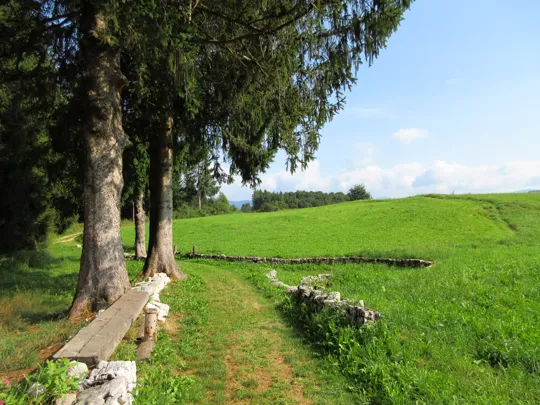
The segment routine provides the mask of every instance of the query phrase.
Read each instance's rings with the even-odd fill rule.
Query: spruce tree
[[[401,21],[403,13],[411,5],[409,0],[288,0],[276,2],[244,0],[216,2],[182,0],[122,2],[115,0],[53,0],[40,2],[18,2],[32,9],[38,25],[29,43],[48,38],[47,51],[62,77],[77,80],[72,97],[76,94],[83,108],[78,121],[85,147],[84,222],[83,248],[79,281],[70,314],[73,318],[88,310],[95,310],[115,302],[129,287],[120,234],[120,203],[123,184],[122,171],[124,149],[131,143],[123,128],[121,92],[129,85],[121,65],[121,54],[133,56],[137,64],[144,97],[152,107],[149,129],[151,162],[150,167],[151,211],[151,237],[156,260],[148,265],[153,271],[177,272],[172,253],[172,188],[173,146],[179,140],[194,150],[209,150],[214,176],[224,180],[238,174],[246,184],[255,185],[280,148],[286,152],[290,171],[308,165],[318,147],[321,129],[343,106],[345,93],[355,82],[355,71],[361,63],[372,62]],[[222,161],[228,162],[229,170],[224,172]]]

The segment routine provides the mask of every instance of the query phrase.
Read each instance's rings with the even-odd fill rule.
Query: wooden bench
[[[81,330],[61,349],[53,356],[54,359],[67,358],[85,363],[89,366],[93,366],[102,360],[108,360],[108,359],[134,322],[148,301],[149,293],[145,291],[130,290],[126,293],[110,307],[104,312],[93,320],[90,324]]]

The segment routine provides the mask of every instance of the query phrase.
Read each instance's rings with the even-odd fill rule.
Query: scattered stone
[[[267,278],[269,278],[271,280],[276,280],[277,278],[277,271],[274,269],[272,270],[268,273],[266,274]]]
[[[285,287],[286,285],[282,282],[278,280],[273,280],[271,281],[272,285],[276,286]]]
[[[347,306],[346,310],[347,322],[352,325],[357,326],[362,326],[368,323],[372,323],[380,319],[380,314],[376,311],[369,309],[357,306]]]
[[[88,377],[89,371],[88,366],[84,363],[75,361],[71,361],[71,366],[67,371],[68,376],[75,377],[73,378],[79,379],[83,379],[87,377]]]
[[[68,392],[70,393],[66,394],[60,398],[55,401],[55,405],[70,405],[74,404],[77,399],[77,393],[73,392]]]
[[[89,388],[80,393],[74,405],[108,405],[133,404],[133,398],[128,390],[128,379],[124,376],[118,376],[118,377],[103,383],[94,387]]]
[[[321,274],[317,276],[308,276],[301,279],[300,285],[305,286],[309,286],[315,288],[326,288],[330,286],[330,282],[329,277],[332,275],[328,274]]]
[[[168,315],[169,311],[169,305],[162,303],[158,301],[150,301],[145,307],[146,311],[148,309],[156,309],[157,311],[158,317],[158,321],[163,321],[167,320],[165,319]]]
[[[165,287],[171,280],[165,273],[157,273],[155,276],[151,277],[146,281],[137,283],[133,289],[136,290],[149,292],[152,295],[161,292]]]
[[[33,385],[28,389],[27,394],[31,397],[35,398],[39,397],[45,393],[46,392],[46,388],[41,384],[36,382],[36,383],[31,384]]]
[[[133,403],[133,397],[131,394],[136,385],[136,363],[133,361],[113,361],[111,362],[101,361],[92,372],[89,378],[86,379],[81,386],[82,390],[76,400],[75,405],[120,405]]]
[[[115,379],[119,377],[125,377],[127,382],[129,393],[135,387],[136,379],[136,363],[133,361],[114,361],[108,362],[102,360],[92,372],[89,378],[84,381],[84,387],[87,388],[102,384],[107,381]]]
[[[318,310],[325,308],[329,308],[343,313],[348,324],[359,327],[372,323],[380,319],[380,315],[377,311],[365,308],[363,300],[355,302],[347,300],[342,300],[340,292],[325,292],[325,286],[329,286],[329,279],[332,274],[320,274],[317,276],[310,276],[304,277],[298,286],[288,286],[277,279],[277,270],[273,270],[266,274],[272,284],[282,286],[290,294],[295,296],[299,300],[304,303],[312,305]]]
[[[298,290],[298,287],[294,286],[289,286],[285,285],[285,288],[288,293],[292,294],[296,294]]]

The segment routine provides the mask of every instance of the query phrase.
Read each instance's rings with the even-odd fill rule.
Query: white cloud
[[[261,177],[262,182],[260,188],[272,191],[294,191],[298,190],[319,191],[329,191],[332,186],[332,180],[331,176],[323,176],[320,171],[320,164],[317,159],[309,164],[305,171],[299,170],[293,174],[285,170],[281,170],[279,173],[265,175]]]
[[[405,129],[400,129],[392,134],[392,137],[402,143],[407,144],[411,143],[415,140],[427,137],[429,135],[428,131],[416,128],[403,128]]]
[[[263,176],[261,188],[271,191],[293,191],[297,190],[326,191],[340,191],[347,192],[349,188],[358,183],[364,183],[367,189],[376,197],[401,197],[434,192],[441,193],[470,193],[509,192],[532,188],[540,188],[540,160],[529,160],[511,161],[500,164],[486,165],[471,165],[437,160],[427,165],[416,162],[403,163],[386,168],[370,163],[363,166],[355,166],[336,174],[322,174],[319,162],[315,161],[310,164],[307,170],[298,172],[293,175],[285,171]],[[224,187],[223,190],[231,200],[250,199],[252,191],[237,184]]]

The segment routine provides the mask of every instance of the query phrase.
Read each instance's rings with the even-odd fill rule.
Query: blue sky
[[[315,159],[305,171],[291,175],[285,171],[285,156],[280,153],[265,175],[260,188],[272,191],[315,190],[330,191],[347,191],[353,184],[364,183],[375,197],[400,197],[431,192],[509,192],[529,188],[540,188],[540,22],[540,0],[526,0],[512,2],[497,0],[416,0],[406,14],[405,19],[372,66],[363,66],[358,73],[358,83],[348,95],[346,108],[323,129],[321,145]],[[251,199],[252,190],[237,182],[221,188],[230,200]]]

